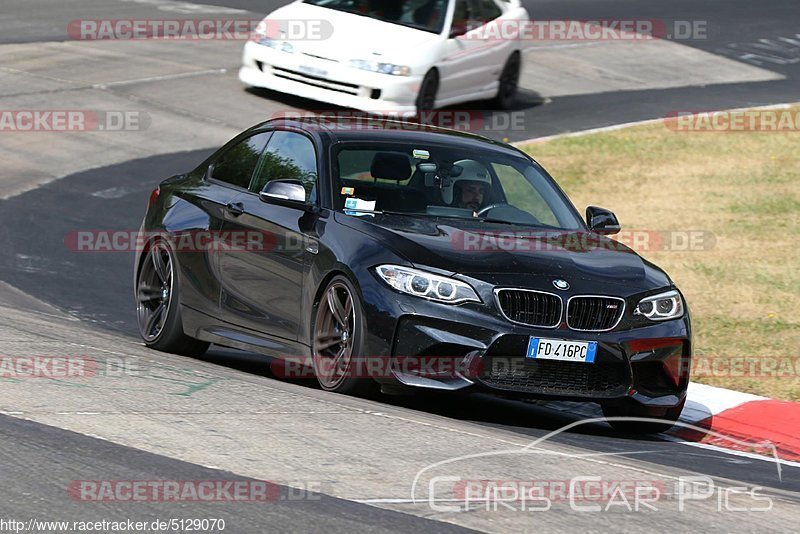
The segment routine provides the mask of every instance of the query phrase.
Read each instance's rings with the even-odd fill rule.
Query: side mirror
[[[589,206],[586,210],[586,220],[590,230],[599,234],[610,235],[615,234],[620,232],[621,228],[617,218],[614,213],[608,210],[594,206]]]
[[[299,180],[274,180],[267,183],[259,195],[260,199],[266,203],[299,209],[306,211],[311,211],[315,205],[306,201],[306,192],[305,188]]]

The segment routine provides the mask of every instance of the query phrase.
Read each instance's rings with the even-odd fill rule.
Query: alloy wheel
[[[138,323],[141,335],[146,342],[152,342],[158,339],[163,332],[169,314],[173,293],[174,276],[172,259],[169,251],[163,243],[157,242],[151,246],[140,268],[137,280],[137,311]]]
[[[354,305],[354,298],[350,290],[344,283],[337,281],[330,285],[323,296],[318,307],[313,343],[313,364],[316,375],[322,387],[327,390],[333,390],[340,386],[348,376],[350,371],[354,347],[356,331],[356,321]]]

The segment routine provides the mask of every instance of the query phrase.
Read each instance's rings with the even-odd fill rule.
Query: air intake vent
[[[530,290],[508,289],[501,289],[496,292],[498,304],[505,317],[510,321],[536,327],[554,328],[559,325],[562,313],[562,300],[558,295]]]
[[[618,323],[624,311],[625,303],[623,299],[611,297],[593,296],[577,296],[570,299],[568,303],[567,318],[567,324],[572,330],[589,331],[605,331],[613,329]]]

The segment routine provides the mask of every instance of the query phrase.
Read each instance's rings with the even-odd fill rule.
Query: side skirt
[[[298,342],[270,336],[231,324],[222,322],[215,318],[186,306],[182,304],[181,311],[184,331],[188,336],[221,346],[254,352],[275,358],[285,359],[306,358],[311,358],[311,348]]]

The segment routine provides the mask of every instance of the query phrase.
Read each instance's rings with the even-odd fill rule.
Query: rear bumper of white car
[[[299,53],[287,53],[251,41],[244,46],[243,65],[239,73],[240,80],[248,86],[259,87],[340,106],[353,108],[382,115],[416,112],[416,101],[423,76],[395,76],[376,73],[354,68],[344,64]]]

